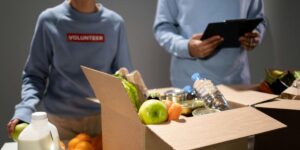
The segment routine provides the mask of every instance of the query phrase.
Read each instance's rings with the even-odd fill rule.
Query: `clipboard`
[[[260,23],[263,21],[263,18],[256,18],[252,19],[240,19],[230,20],[226,20],[223,22],[217,22],[209,23],[206,28],[202,37],[201,40],[204,40],[211,37],[215,35],[219,35],[224,38],[224,39],[223,43],[217,48],[219,48],[240,47],[240,43],[238,39],[243,35],[248,32],[252,32],[258,25]]]

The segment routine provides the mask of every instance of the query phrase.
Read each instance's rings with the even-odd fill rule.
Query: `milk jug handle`
[[[61,148],[59,142],[60,142],[59,139],[57,132],[57,129],[53,128],[53,126],[56,127],[54,125],[50,124],[50,126],[52,126],[50,129],[50,135],[52,142],[53,146],[53,150],[61,150]]]

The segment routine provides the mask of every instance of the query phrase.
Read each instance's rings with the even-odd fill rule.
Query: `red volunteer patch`
[[[104,42],[105,40],[105,35],[103,34],[94,34],[78,33],[67,33],[67,41],[72,42]]]

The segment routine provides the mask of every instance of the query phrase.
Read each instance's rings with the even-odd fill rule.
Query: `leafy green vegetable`
[[[136,110],[137,111],[138,111],[141,104],[140,103],[138,99],[139,99],[138,96],[138,91],[136,87],[134,86],[136,85],[134,85],[122,77],[120,74],[116,73],[115,76],[120,79],[127,93],[128,94],[132,104],[133,104]]]
[[[294,71],[294,76],[296,79],[300,79],[300,71]]]

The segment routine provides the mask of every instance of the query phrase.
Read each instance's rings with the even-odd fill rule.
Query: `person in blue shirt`
[[[202,77],[212,80],[216,84],[250,84],[250,74],[248,60],[247,51],[254,49],[261,41],[265,30],[265,21],[259,24],[257,28],[253,32],[247,33],[239,39],[242,47],[234,48],[227,48],[219,49],[218,46],[224,41],[223,37],[217,35],[202,41],[200,40],[207,25],[212,22],[218,22],[231,19],[258,18],[264,18],[264,9],[262,0],[158,0],[156,15],[153,27],[155,37],[158,42],[171,56],[170,78],[172,86],[182,88],[187,85],[192,85],[191,75],[196,72],[200,73]]]
[[[31,45],[29,55],[24,68],[22,76],[22,85],[21,102],[16,105],[14,115],[7,125],[9,135],[13,132],[15,125],[21,122],[30,122],[32,113],[36,111],[36,106],[43,101],[45,111],[47,112],[49,120],[57,127],[62,140],[67,140],[82,132],[95,135],[101,132],[100,125],[100,106],[88,100],[89,97],[95,97],[93,92],[87,80],[80,67],[82,65],[106,72],[111,74],[116,72],[119,68],[124,67],[131,71],[132,67],[128,47],[123,18],[113,11],[96,2],[96,0],[67,0],[52,8],[47,9],[40,14],[38,18]]]

